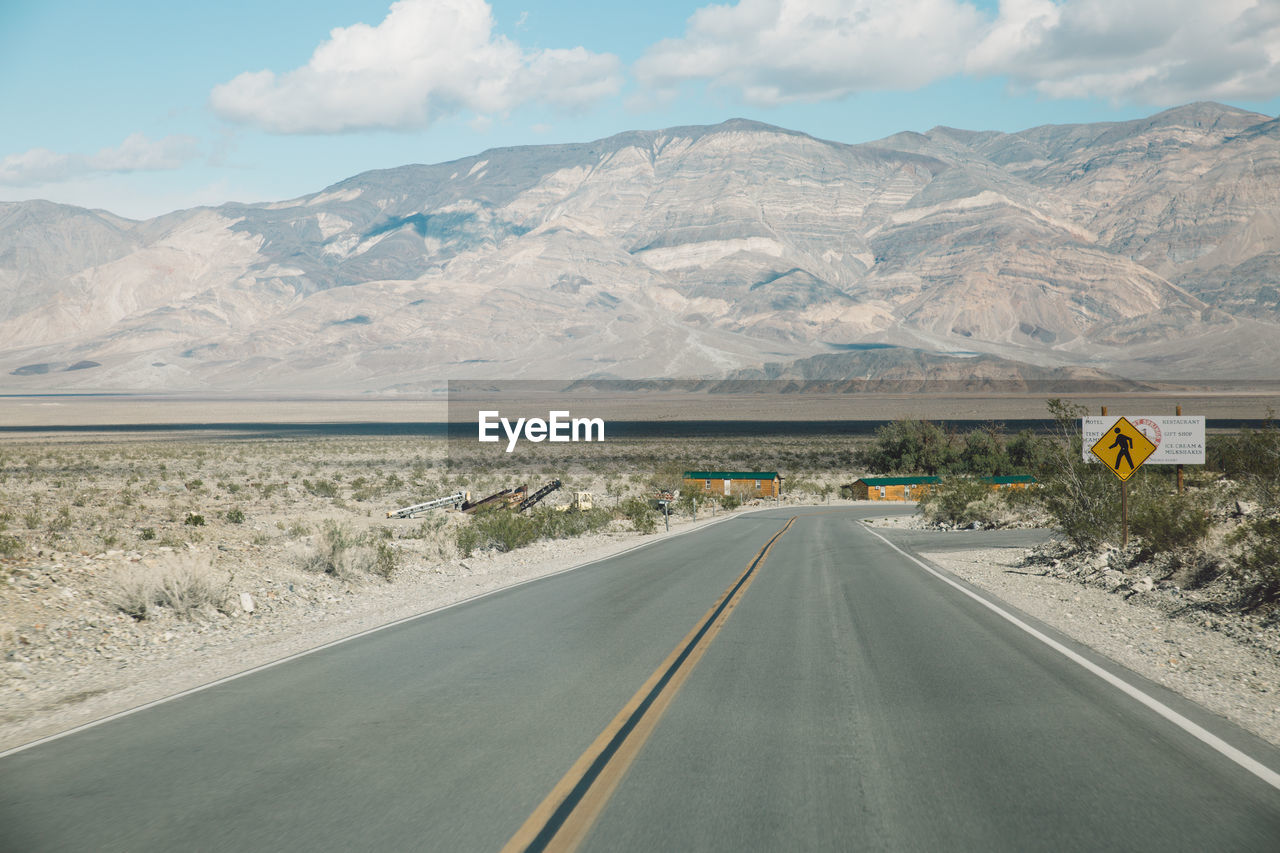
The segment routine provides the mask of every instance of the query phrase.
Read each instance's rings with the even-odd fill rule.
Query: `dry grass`
[[[145,561],[125,564],[116,570],[105,587],[105,599],[113,606],[135,619],[142,620],[154,617],[160,608],[180,617],[190,618],[201,612],[226,611],[232,578],[230,573],[216,569],[209,555],[194,550],[185,553],[165,555]]]

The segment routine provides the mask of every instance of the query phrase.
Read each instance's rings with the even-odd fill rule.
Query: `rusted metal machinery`
[[[460,508],[462,512],[470,514],[485,508],[489,509],[496,508],[500,506],[506,506],[509,498],[517,491],[509,488],[492,494],[474,503],[468,501],[462,504]]]
[[[517,512],[522,512],[538,503],[548,495],[562,487],[562,483],[558,478],[545,484],[535,492],[524,499],[517,507]]]
[[[422,503],[387,512],[386,518],[411,518],[420,513],[439,508],[448,507],[462,507],[469,498],[469,493],[460,491],[450,495]]]

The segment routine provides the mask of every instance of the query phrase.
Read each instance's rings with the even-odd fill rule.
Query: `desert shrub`
[[[742,500],[738,495],[734,494],[724,495],[714,495],[721,508],[727,511],[731,511],[739,508],[742,504]]]
[[[485,537],[488,546],[503,552],[511,551],[532,543],[539,538],[539,525],[533,517],[510,511],[495,511],[480,515],[475,522]]]
[[[561,539],[582,536],[606,528],[612,519],[612,512],[603,508],[594,508],[590,510],[557,510],[548,508],[536,510],[533,517],[538,529],[539,538]]]
[[[207,608],[225,611],[230,589],[231,575],[216,570],[206,554],[190,553],[169,555],[159,560],[126,564],[113,575],[106,587],[106,596],[108,603],[135,619],[143,620],[153,616],[157,607],[166,608],[186,619]]]
[[[673,492],[680,489],[683,484],[683,472],[687,470],[685,464],[678,459],[670,459],[657,467],[647,479],[647,486],[654,491]]]
[[[379,541],[374,544],[373,562],[370,567],[371,572],[385,580],[390,581],[395,573],[399,569],[401,556],[400,551],[386,541]]]
[[[305,570],[322,573],[345,579],[350,579],[364,573],[373,571],[377,557],[374,549],[370,547],[346,525],[328,519],[320,530],[320,539],[315,548],[303,558],[302,565]]]
[[[490,548],[505,552],[530,544],[539,538],[538,524],[532,517],[505,510],[494,510],[487,512],[480,512],[472,517],[470,524],[458,529],[456,540],[459,550],[464,556],[468,556],[475,550]]]
[[[477,527],[469,524],[458,528],[455,537],[455,542],[461,555],[469,558],[475,550],[483,547],[483,535]]]
[[[70,529],[73,522],[73,515],[70,507],[66,505],[60,507],[54,518],[49,521],[48,526],[48,530],[52,532],[62,532]]]
[[[1056,423],[1054,438],[1043,440],[1039,467],[1033,472],[1040,484],[1033,492],[1035,501],[1047,514],[1052,525],[1078,547],[1091,548],[1103,542],[1119,538],[1119,499],[1114,475],[1101,464],[1090,464],[1083,461],[1080,419],[1088,411],[1082,407],[1056,399],[1047,402]]]
[[[4,533],[0,533],[0,556],[7,557],[13,557],[22,553],[25,549],[24,541],[16,536]]]
[[[1247,608],[1254,608],[1280,601],[1280,518],[1264,517],[1244,525],[1233,533],[1229,539],[1230,544],[1237,547],[1232,573],[1245,586],[1244,603]]]
[[[958,458],[953,469],[976,476],[1000,476],[1013,473],[1013,468],[998,428],[992,424],[989,428],[973,430],[964,437],[963,444],[958,453]]]
[[[145,527],[140,530],[139,537],[141,540],[148,541],[156,539],[156,532],[154,528],[150,527]]]
[[[976,521],[984,524],[992,520],[992,502],[987,499],[994,496],[989,488],[979,480],[970,477],[948,476],[924,495],[919,502],[919,510],[927,520],[961,526],[970,524]]]
[[[245,520],[245,513],[238,507],[234,507],[227,511],[225,517],[228,522],[234,524],[242,524]]]
[[[1206,451],[1206,468],[1224,473],[1226,477],[1243,485],[1250,498],[1270,508],[1280,507],[1280,430],[1272,418],[1273,413],[1269,413],[1262,430],[1243,429],[1235,436],[1211,436]]]
[[[338,492],[338,487],[334,482],[326,479],[318,479],[314,481],[303,479],[303,487],[313,495],[320,497],[327,497],[331,498],[337,496]]]
[[[1211,530],[1212,520],[1201,496],[1170,493],[1159,480],[1145,479],[1130,497],[1130,531],[1141,540],[1141,553],[1144,559],[1159,553],[1176,551],[1191,547],[1207,538]]]
[[[633,529],[637,532],[646,535],[656,532],[657,528],[657,517],[653,510],[646,501],[636,497],[630,497],[620,503],[617,509],[620,515],[630,521]]]
[[[950,437],[938,425],[931,422],[911,419],[900,419],[877,428],[874,443],[855,452],[855,462],[873,473],[882,474],[917,474],[934,475],[950,473],[957,464],[957,454]]]
[[[202,526],[205,524],[205,520],[202,515],[194,513],[189,513],[184,520],[184,525],[191,526]]]

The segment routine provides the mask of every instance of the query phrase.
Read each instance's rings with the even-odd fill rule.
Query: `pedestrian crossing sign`
[[[1097,457],[1122,481],[1127,481],[1132,475],[1156,450],[1156,445],[1128,420],[1124,417],[1120,417],[1104,431],[1102,437],[1092,446],[1091,451]]]

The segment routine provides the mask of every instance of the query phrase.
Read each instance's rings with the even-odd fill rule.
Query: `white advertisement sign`
[[[1131,423],[1157,446],[1154,452],[1144,464],[1167,464],[1202,465],[1205,461],[1205,418],[1201,416],[1143,416],[1125,415]],[[1117,420],[1119,416],[1093,416],[1082,418],[1083,455],[1086,462],[1098,461],[1089,450]]]

